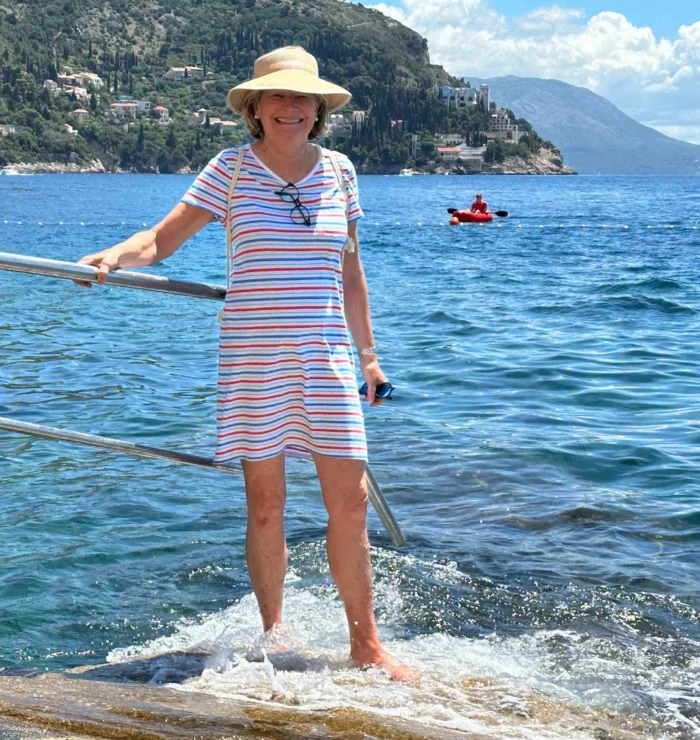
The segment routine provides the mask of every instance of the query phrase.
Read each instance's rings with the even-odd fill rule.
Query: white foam
[[[581,717],[576,714],[584,706],[645,713],[649,708],[638,704],[640,695],[656,699],[669,726],[679,727],[690,721],[680,712],[700,665],[688,666],[680,674],[677,666],[660,663],[644,642],[623,651],[609,640],[569,630],[540,630],[526,634],[469,638],[439,633],[407,637],[402,625],[411,611],[410,590],[403,587],[401,574],[429,570],[431,579],[454,589],[474,582],[453,564],[426,563],[417,558],[382,550],[373,553],[376,572],[383,574],[376,589],[376,608],[381,617],[379,628],[386,649],[399,660],[417,668],[423,676],[419,685],[396,684],[381,670],[357,671],[348,660],[348,632],[342,605],[332,585],[310,586],[291,569],[285,585],[285,618],[292,629],[262,640],[257,602],[251,593],[224,611],[176,623],[172,634],[141,645],[111,651],[107,661],[114,663],[179,651],[208,654],[202,674],[177,685],[182,691],[201,691],[226,699],[268,702],[309,712],[344,707],[492,737],[584,740],[593,737],[582,728]],[[297,553],[298,565],[306,576],[322,562],[322,544]],[[538,724],[536,710],[544,700],[557,703],[553,719]],[[155,683],[168,683],[168,671],[152,678]]]

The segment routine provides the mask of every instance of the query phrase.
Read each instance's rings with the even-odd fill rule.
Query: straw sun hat
[[[288,46],[273,51],[260,57],[255,61],[253,79],[240,84],[229,91],[227,99],[228,106],[237,113],[241,113],[245,96],[249,91],[282,90],[325,96],[330,113],[339,109],[351,100],[351,94],[343,88],[319,77],[317,60],[313,56],[300,47]]]

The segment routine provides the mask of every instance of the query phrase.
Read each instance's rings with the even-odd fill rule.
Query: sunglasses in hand
[[[391,400],[393,391],[395,388],[388,380],[377,385],[375,389],[375,399]],[[359,394],[366,397],[368,393],[368,385],[366,382],[359,388]]]

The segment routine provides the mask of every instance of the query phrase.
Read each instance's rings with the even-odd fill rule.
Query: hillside
[[[506,76],[481,81],[488,82],[493,95],[501,104],[529,120],[541,136],[556,142],[568,164],[581,173],[622,174],[683,174],[700,173],[700,146],[673,139],[632,119],[604,98],[586,89],[555,80]]]
[[[451,110],[436,102],[433,85],[455,82],[441,67],[430,64],[426,39],[375,10],[335,0],[157,0],[135,5],[122,0],[64,0],[60,7],[37,0],[4,0],[0,6],[0,134],[0,165],[16,162],[89,162],[97,156],[107,169],[172,172],[187,168],[198,169],[215,151],[242,140],[246,133],[225,107],[225,93],[234,84],[250,76],[256,56],[286,44],[301,44],[319,59],[322,74],[353,92],[352,108],[367,112],[365,125],[348,127],[345,136],[332,144],[348,152],[364,171],[389,171],[413,162],[413,151],[426,152],[435,133],[459,133],[471,138],[484,126],[485,116],[476,110]],[[95,83],[65,94],[65,75],[90,72]],[[532,131],[520,150],[537,152],[542,140]],[[134,101],[150,107],[150,112],[124,116]],[[179,79],[165,74],[174,67],[192,70]],[[207,120],[193,124],[193,114],[203,108]],[[420,148],[410,146],[413,133],[420,137]],[[46,80],[59,81],[58,88],[47,86]]]

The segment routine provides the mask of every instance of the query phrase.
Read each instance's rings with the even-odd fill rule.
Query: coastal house
[[[516,143],[525,133],[525,131],[520,131],[518,125],[513,122],[508,111],[504,107],[494,111],[491,116],[489,133],[495,136],[489,138],[498,138]]]
[[[13,134],[18,133],[26,129],[23,126],[14,124],[6,124],[4,125],[0,125],[0,135],[7,136]]]
[[[183,67],[170,67],[163,77],[179,81],[186,79],[200,79],[204,77],[204,71],[202,68],[194,66],[187,66]]]
[[[189,119],[189,123],[196,126],[205,124],[208,110],[204,108],[201,108],[196,111],[191,113]]]
[[[163,125],[167,125],[171,121],[168,108],[158,105],[153,108],[152,111],[157,117],[159,124]]]
[[[458,162],[466,169],[473,171],[482,171],[486,147],[471,147],[462,142],[457,146],[448,147],[444,146],[440,146],[436,147],[436,151],[440,160],[448,162]]]
[[[447,134],[438,134],[438,137],[442,145],[446,147],[452,147],[457,146],[466,142],[465,136],[459,134],[449,133]]]
[[[185,67],[170,67],[164,75],[165,78],[176,80],[184,80],[185,76]]]
[[[136,119],[137,105],[132,102],[117,102],[110,105],[110,112],[115,116],[119,118],[125,118]]]
[[[458,87],[434,85],[433,90],[434,94],[449,107],[462,108],[479,105],[485,110],[489,110],[490,102],[490,93],[488,84],[482,83],[478,88],[474,88],[466,86]]]
[[[57,76],[58,82],[65,87],[67,85],[73,87],[80,87],[87,88],[91,86],[98,89],[104,87],[104,81],[96,74],[89,72],[67,73],[64,67],[64,72]]]
[[[100,76],[91,72],[80,72],[73,75],[77,83],[82,86],[87,87],[91,86],[97,89],[104,87],[104,82]]]
[[[89,111],[80,107],[79,109],[72,111],[72,115],[79,121],[89,118]]]
[[[50,95],[56,96],[60,94],[61,92],[60,86],[55,81],[50,79],[46,79],[43,84],[43,88],[49,91]]]
[[[458,147],[451,147],[439,146],[435,148],[439,158],[444,161],[452,162],[458,160],[460,151]]]
[[[64,127],[66,131],[69,135],[77,135],[78,132],[71,125],[67,123],[64,123]]]
[[[209,122],[210,126],[222,131],[225,130],[232,130],[238,126],[237,122],[229,120],[225,120],[218,117],[209,117]],[[190,113],[189,124],[197,126],[201,126],[205,125],[207,120],[208,110],[204,108],[200,108],[195,112]]]
[[[478,172],[483,169],[484,159],[484,155],[486,150],[486,146],[476,147],[470,147],[465,144],[459,146],[459,154],[458,159],[461,165],[466,169],[471,171]]]
[[[63,93],[70,96],[75,96],[76,99],[88,101],[90,97],[90,94],[87,89],[79,86],[64,85],[62,89]]]
[[[146,100],[137,100],[133,101],[137,107],[137,112],[140,114],[144,114],[148,115],[151,110],[151,102]]]

